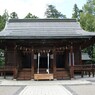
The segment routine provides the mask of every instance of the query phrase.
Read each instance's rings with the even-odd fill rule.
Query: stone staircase
[[[61,80],[71,79],[70,78],[70,72],[67,70],[63,68],[57,68],[56,71],[55,75],[54,73],[54,78]],[[33,77],[31,71],[31,69],[29,69],[23,68],[25,69],[21,69],[18,73],[17,80],[31,80]],[[43,72],[42,74],[47,74]]]
[[[25,69],[20,70],[18,73],[17,80],[30,80],[31,78],[31,69],[23,68]]]
[[[61,69],[57,69],[56,71],[56,75],[55,75],[57,79],[70,79],[70,75],[69,71],[63,68]]]

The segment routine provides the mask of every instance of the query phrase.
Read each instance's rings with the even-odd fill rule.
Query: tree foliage
[[[45,13],[46,18],[66,18],[66,16],[64,15],[55,8],[56,7],[52,5],[48,5]]]
[[[8,22],[9,17],[8,10],[7,12],[6,8],[2,16],[6,23],[7,20]]]
[[[83,7],[83,11],[80,15],[80,23],[82,28],[87,31],[94,32],[95,30],[95,0],[87,0],[87,2]],[[95,45],[93,45],[89,47],[84,50],[89,53],[89,54],[92,58],[92,60],[93,58],[95,62]]]
[[[13,19],[18,19],[18,14],[16,12],[12,12],[10,15],[10,18]]]
[[[94,15],[95,15],[95,0],[87,0],[87,3],[84,5],[83,10],[84,13],[88,13]]]
[[[80,15],[80,12],[78,7],[77,4],[75,4],[73,10],[72,18],[77,18],[78,19]]]
[[[0,31],[4,29],[7,19],[8,21],[9,15],[7,10],[5,10],[3,14],[4,15],[0,15]]]
[[[3,17],[3,16],[0,15],[0,31],[4,29],[5,25],[5,21]]]
[[[4,51],[1,49],[0,50],[0,67],[3,67],[5,63]]]
[[[25,18],[39,18],[37,16],[33,15],[30,13],[28,13]]]
[[[81,13],[80,19],[80,23],[81,25],[84,30],[92,32],[95,31],[95,16],[94,16],[91,14],[88,13],[84,14],[86,13]]]
[[[83,11],[80,16],[80,23],[83,29],[87,31],[95,31],[95,0],[88,0],[87,2],[83,7]]]

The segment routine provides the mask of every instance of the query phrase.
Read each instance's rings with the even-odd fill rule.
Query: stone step
[[[70,75],[68,71],[64,70],[66,71],[60,71],[56,72],[55,77],[56,75],[57,79],[70,79]]]
[[[23,70],[19,71],[17,79],[20,80],[27,80],[31,79],[31,70],[29,69],[21,69]]]

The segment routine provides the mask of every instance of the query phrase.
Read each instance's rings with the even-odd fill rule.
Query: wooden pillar
[[[5,47],[4,55],[5,59],[4,69],[3,74],[4,72],[4,80],[6,77],[5,66],[6,66],[8,58],[7,60],[7,47]]]
[[[16,53],[17,55],[16,46],[15,44],[14,49],[14,60],[13,64],[15,64],[11,67],[14,69],[13,72],[13,78],[17,78],[17,70],[18,72],[17,67],[18,62],[17,64],[17,58]]]
[[[94,56],[93,55],[94,54],[94,44],[92,45],[92,60]],[[92,74],[94,78],[94,68],[93,68],[94,66],[92,65]],[[94,40],[93,43],[94,43]],[[93,63],[92,63],[93,64]]]
[[[80,56],[79,59],[80,65],[82,65],[82,57],[81,50],[81,46],[80,46],[79,50],[80,54],[79,52]],[[83,77],[83,75],[84,71],[82,69],[81,71],[81,77]],[[83,67],[81,67],[81,68],[82,68]]]
[[[54,47],[53,52],[53,70],[54,78],[56,78],[56,51]]]
[[[80,63],[82,66],[82,58],[81,49],[81,45],[79,49],[80,51]]]
[[[71,78],[74,78],[74,68],[73,64],[74,66],[73,61],[73,46],[71,46],[70,49],[71,60],[70,73]]]
[[[34,50],[32,48],[31,55],[31,64],[32,62],[31,69],[32,69],[31,72],[32,75],[31,76],[32,79],[34,79]]]
[[[69,64],[68,59],[69,55],[68,54],[68,48],[66,46],[66,55],[65,66],[67,68],[69,68]]]

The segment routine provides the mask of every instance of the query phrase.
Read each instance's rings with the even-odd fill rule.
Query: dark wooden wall
[[[78,47],[74,49],[74,64],[76,65],[80,65],[81,63],[81,51],[79,47]]]

